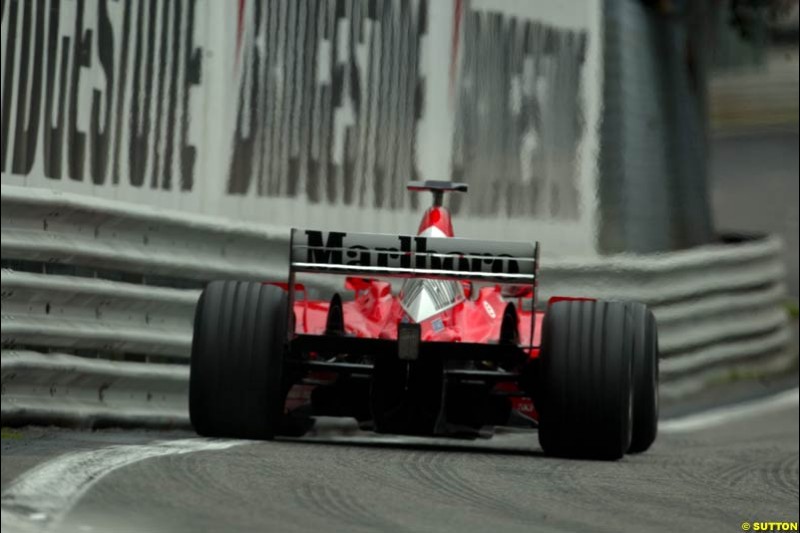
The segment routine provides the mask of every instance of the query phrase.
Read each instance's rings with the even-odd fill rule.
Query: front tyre
[[[633,415],[632,367],[634,339],[630,311],[626,304],[617,302],[567,300],[554,303],[549,308],[543,321],[542,344],[538,373],[537,410],[539,414],[539,441],[545,453],[555,456],[612,460],[620,459],[629,448],[631,442]]]
[[[270,439],[278,432],[282,421],[286,390],[283,381],[283,361],[288,320],[287,294],[276,286],[250,282],[216,281],[209,284],[201,295],[196,308],[190,370],[189,405],[191,423],[199,435],[214,437]]]

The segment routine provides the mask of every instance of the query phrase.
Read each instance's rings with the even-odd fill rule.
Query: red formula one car
[[[658,350],[656,325],[652,314],[643,304],[563,297],[551,298],[543,310],[536,305],[539,247],[536,242],[496,242],[454,238],[450,214],[441,202],[446,191],[467,191],[466,185],[440,181],[412,182],[409,190],[433,192],[433,204],[425,213],[417,235],[387,235],[292,229],[288,281],[264,283],[227,281],[213,282],[202,292],[196,311],[191,361],[190,414],[194,428],[200,435],[270,439],[279,434],[296,434],[315,416],[348,416],[377,432],[420,435],[477,436],[481,428],[513,424],[538,428],[539,441],[546,454],[611,459],[646,450],[656,438],[658,411]],[[307,273],[346,275],[343,293],[322,301],[307,299],[305,286],[297,282],[296,275]]]

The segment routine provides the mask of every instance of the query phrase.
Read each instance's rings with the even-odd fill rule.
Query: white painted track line
[[[222,450],[248,442],[243,440],[216,440],[199,438],[156,442],[144,445],[116,445],[96,450],[67,453],[46,462],[21,475],[2,494],[2,514],[1,519],[3,533],[16,531],[43,531],[57,526],[60,521],[87,491],[102,478],[110,473],[134,463],[150,458],[204,451]]]

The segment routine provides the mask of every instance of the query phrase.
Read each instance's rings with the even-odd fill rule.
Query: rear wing
[[[475,281],[531,287],[532,310],[536,306],[539,247],[538,242],[501,242],[454,238],[442,238],[407,235],[378,234],[292,229],[290,239],[289,297],[288,302],[290,317],[294,307],[295,279],[297,273],[321,273],[363,277],[426,278]],[[535,320],[531,319],[530,341],[534,338]],[[292,325],[287,334],[291,343],[294,329]]]
[[[313,230],[292,229],[290,243],[290,284],[294,284],[294,274],[301,272],[335,274],[366,277],[414,277],[477,281],[502,284],[535,285],[538,271],[539,242],[501,242],[454,238],[441,238],[405,235],[357,233]]]

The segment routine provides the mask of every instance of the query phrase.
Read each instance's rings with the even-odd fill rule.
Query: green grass
[[[790,317],[797,320],[800,315],[800,310],[798,307],[798,303],[790,300],[785,303],[785,307]]]
[[[9,428],[3,427],[0,431],[0,437],[4,440],[16,440],[23,438],[22,432]]]
[[[713,386],[716,385],[721,385],[746,380],[757,380],[767,375],[763,372],[759,372],[754,370],[748,370],[732,369],[726,373],[712,378],[707,381],[707,385]]]

